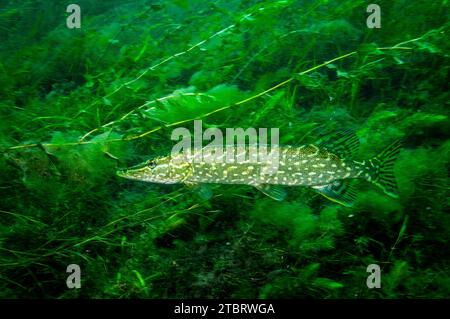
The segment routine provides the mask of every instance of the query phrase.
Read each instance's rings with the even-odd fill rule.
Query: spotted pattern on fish
[[[339,158],[338,156],[314,145],[310,144],[298,147],[285,146],[279,148],[278,168],[272,172],[264,173],[264,169],[272,166],[276,162],[270,157],[264,161],[253,162],[249,160],[249,153],[255,154],[259,149],[255,146],[241,147],[226,146],[224,152],[213,161],[197,161],[202,156],[201,152],[196,151],[192,157],[183,159],[183,155],[179,154],[173,158],[169,156],[154,159],[139,167],[123,171],[122,176],[127,178],[167,184],[186,182],[195,183],[245,184],[250,185],[268,184],[287,185],[323,185],[337,179],[352,178],[368,173],[364,162],[360,163]],[[235,162],[229,163],[225,162],[227,150],[234,153]],[[246,160],[238,162],[237,158]],[[227,148],[233,147],[232,151]]]
[[[357,161],[341,156],[346,150],[342,146],[340,155],[321,145],[309,144],[295,147],[291,146],[278,147],[266,152],[269,148],[262,146],[263,153],[258,145],[236,146],[226,146],[220,149],[213,149],[206,147],[202,149],[195,149],[191,154],[179,153],[175,155],[155,158],[139,165],[116,172],[120,176],[130,179],[157,183],[170,184],[180,183],[191,184],[217,183],[222,184],[241,184],[255,186],[266,194],[278,200],[282,200],[281,191],[270,191],[270,185],[309,186],[328,198],[346,206],[351,206],[355,198],[355,190],[345,181],[355,179],[364,179],[378,186],[387,194],[393,197],[398,197],[393,170],[393,166],[401,147],[400,141],[395,141],[377,156],[369,160]],[[355,145],[355,138],[347,138],[345,134],[340,134],[339,138],[348,144]]]

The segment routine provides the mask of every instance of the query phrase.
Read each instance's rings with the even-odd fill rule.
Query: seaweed
[[[378,1],[382,11],[382,28],[367,28],[367,2],[344,0],[215,1],[207,4],[201,1],[78,1],[83,13],[81,29],[68,29],[65,24],[65,1],[54,1],[53,5],[38,0],[0,3],[0,30],[2,34],[0,53],[0,298],[431,298],[447,298],[450,294],[449,241],[449,115],[448,111],[449,29],[447,1]],[[284,202],[275,202],[247,186],[214,185],[211,198],[202,198],[182,185],[160,185],[127,181],[116,176],[116,170],[171,151],[170,131],[178,126],[191,128],[195,119],[202,119],[204,127],[278,127],[282,144],[298,145],[312,139],[316,129],[354,128],[362,143],[357,159],[370,159],[395,139],[404,139],[404,147],[394,169],[401,197],[393,200],[367,183],[359,185],[357,204],[350,209],[328,201],[305,187],[291,188]],[[382,266],[382,289],[368,289],[366,267],[372,263]],[[78,264],[82,270],[82,289],[67,289],[67,265]]]

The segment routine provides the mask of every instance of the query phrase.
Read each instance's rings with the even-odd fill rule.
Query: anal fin
[[[285,190],[281,186],[266,184],[262,184],[260,185],[256,185],[255,187],[266,195],[277,201],[283,201],[286,197],[287,195]]]
[[[327,198],[342,205],[346,207],[352,207],[357,197],[357,193],[356,189],[353,184],[354,184],[352,180],[336,180],[331,183],[326,185],[313,186],[311,187]]]

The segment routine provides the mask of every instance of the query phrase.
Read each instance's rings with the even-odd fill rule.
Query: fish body
[[[209,183],[254,185],[265,184],[295,186],[311,186],[327,184],[337,179],[355,178],[368,173],[365,162],[359,163],[342,159],[333,154],[314,145],[310,144],[297,147],[285,146],[279,148],[279,156],[277,169],[270,173],[272,162],[270,158],[265,161],[250,161],[248,153],[258,153],[258,146],[237,147],[232,145],[224,147],[224,153],[229,152],[234,153],[234,160],[227,161],[223,155],[210,162],[204,160],[196,161],[197,158],[206,157],[202,151],[194,151],[196,155],[185,161],[176,164],[177,157],[153,159],[157,165],[168,165],[159,168],[160,172],[154,168],[148,173],[148,169],[141,169],[140,173],[147,172],[142,175],[132,169],[127,171],[128,177],[151,182],[164,183]],[[244,160],[237,160],[245,156]]]
[[[312,188],[328,198],[346,206],[351,206],[355,199],[357,191],[350,181],[357,179],[363,179],[373,183],[380,187],[384,192],[393,197],[397,197],[396,185],[392,171],[394,162],[400,149],[400,142],[395,142],[377,157],[360,162],[346,158],[359,144],[356,136],[345,131],[337,136],[332,144],[330,140],[317,143],[298,146],[279,146],[270,149],[259,145],[227,145],[219,148],[207,146],[201,149],[194,149],[191,155],[181,153],[153,159],[132,168],[119,171],[117,175],[130,179],[158,183],[168,184],[183,183],[189,185],[209,184],[213,183],[224,184],[241,184],[254,186],[269,196],[277,200],[282,200],[285,196],[285,192],[279,186],[307,186]],[[334,146],[336,150],[326,144]]]

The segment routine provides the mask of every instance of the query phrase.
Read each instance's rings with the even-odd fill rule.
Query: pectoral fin
[[[348,207],[352,207],[355,201],[357,196],[357,192],[351,180],[336,180],[330,184],[311,187],[327,198],[344,206]]]
[[[270,197],[275,200],[280,201],[284,200],[286,197],[286,192],[281,186],[266,184],[256,185],[255,187],[266,195]]]
[[[210,185],[205,184],[189,183],[185,183],[185,185],[191,189],[200,199],[205,200],[210,200],[213,195],[212,189],[211,189]]]

